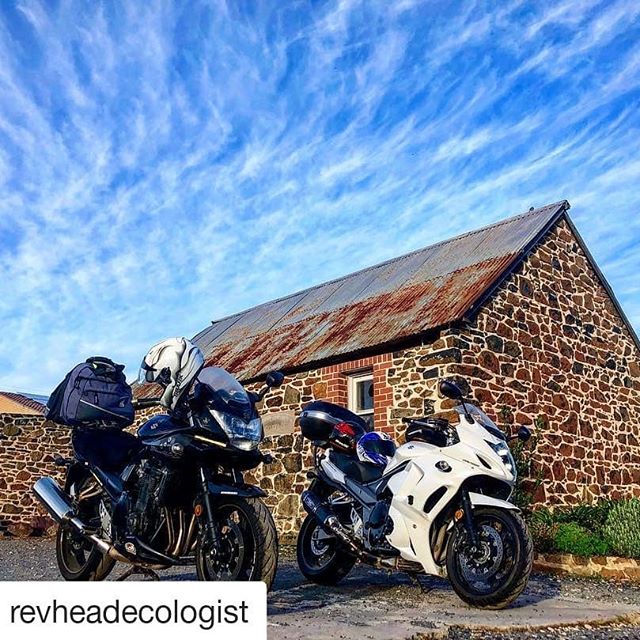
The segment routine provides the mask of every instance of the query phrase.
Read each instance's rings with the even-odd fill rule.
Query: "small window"
[[[350,410],[365,419],[372,428],[374,424],[374,396],[373,375],[370,373],[354,375],[349,377],[348,398]]]

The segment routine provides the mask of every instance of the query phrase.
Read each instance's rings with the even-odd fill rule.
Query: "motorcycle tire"
[[[214,509],[214,517],[218,526],[220,541],[216,549],[202,535],[196,548],[196,568],[198,579],[205,581],[263,581],[267,586],[267,591],[271,589],[276,574],[278,557],[278,540],[276,528],[271,513],[261,500],[256,498],[229,498],[215,504]]]
[[[520,514],[516,511],[493,508],[479,508],[474,510],[473,517],[480,540],[480,549],[474,553],[470,552],[465,528],[461,521],[457,523],[448,544],[446,563],[449,579],[456,594],[466,603],[477,608],[490,609],[504,609],[519,597],[527,585],[533,567],[533,542],[526,524]],[[489,583],[483,588],[479,587],[484,577]]]
[[[58,568],[65,581],[102,581],[110,574],[117,561],[103,553],[90,542],[84,538],[70,525],[60,524],[57,529],[56,540],[56,557]],[[80,504],[82,518],[86,521],[99,520],[99,495],[92,499]],[[75,483],[74,490],[74,495],[79,495],[86,483],[92,481],[89,476]]]
[[[324,531],[318,521],[313,515],[309,514],[304,520],[297,539],[297,561],[302,574],[309,580],[317,584],[329,586],[335,585],[347,576],[357,561],[356,557],[348,551],[333,537],[323,533],[321,542],[318,538],[318,533]]]

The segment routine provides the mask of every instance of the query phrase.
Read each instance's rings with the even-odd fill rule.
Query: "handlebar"
[[[141,398],[139,399],[133,400],[132,404],[135,411],[143,409],[152,407],[159,406],[160,402],[160,398]]]

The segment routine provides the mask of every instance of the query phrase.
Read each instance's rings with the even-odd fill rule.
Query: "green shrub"
[[[627,500],[620,501],[611,508],[603,530],[604,538],[617,555],[636,558],[640,558],[640,499],[634,498]]]
[[[531,513],[529,517],[530,524],[539,523],[543,523],[547,525],[557,524],[557,519],[556,517],[557,511],[553,511],[547,507],[541,506]]]
[[[616,503],[608,499],[603,499],[592,505],[586,504],[577,505],[568,509],[557,509],[554,513],[554,521],[558,523],[564,523],[573,522],[603,538],[603,530],[608,517],[611,510]]]
[[[609,549],[608,544],[600,537],[574,522],[564,522],[556,525],[557,527],[554,541],[556,549],[561,552],[582,556],[606,555]]]

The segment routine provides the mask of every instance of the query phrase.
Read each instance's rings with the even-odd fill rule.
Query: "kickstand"
[[[157,573],[149,568],[137,566],[133,566],[122,575],[115,581],[124,581],[133,575],[143,575],[149,577],[153,581],[159,581],[160,579]]]
[[[410,573],[408,575],[410,579],[414,584],[420,588],[422,594],[426,594],[433,590],[433,587],[423,584],[420,579],[420,574]]]

